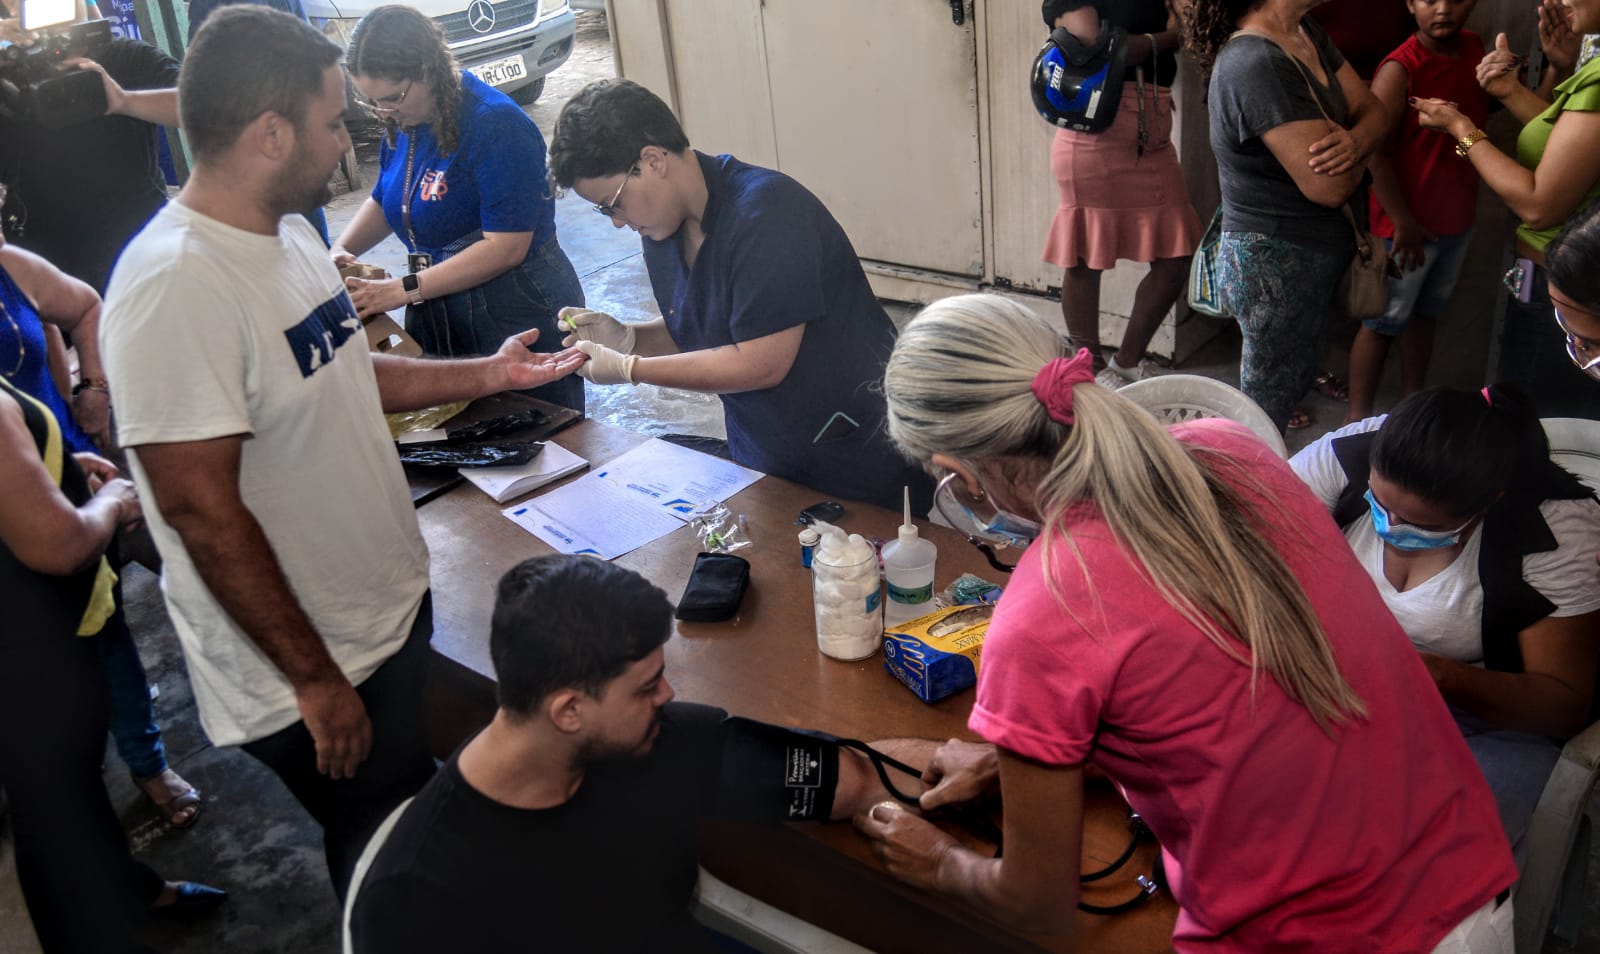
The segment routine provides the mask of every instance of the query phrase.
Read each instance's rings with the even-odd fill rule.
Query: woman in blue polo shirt
[[[403,277],[377,281],[347,279],[352,299],[363,317],[407,305],[406,327],[428,353],[456,356],[494,353],[507,337],[532,327],[541,330],[537,351],[561,350],[554,317],[560,308],[585,302],[578,276],[556,239],[553,198],[544,190],[546,145],[535,123],[508,97],[457,67],[435,22],[408,6],[381,6],[357,26],[347,52],[347,63],[360,97],[389,129],[380,152],[381,171],[372,193],[331,249],[337,265],[352,261],[392,232],[428,263]],[[584,408],[583,381],[573,376],[529,392],[534,396],[580,410]]]

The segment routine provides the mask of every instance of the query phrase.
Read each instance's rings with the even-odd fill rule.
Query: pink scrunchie
[[[1058,357],[1046,363],[1035,376],[1031,385],[1031,391],[1040,403],[1044,405],[1050,417],[1061,424],[1071,426],[1075,420],[1073,408],[1073,389],[1077,384],[1095,381],[1092,355],[1088,349],[1082,348],[1071,358]]]

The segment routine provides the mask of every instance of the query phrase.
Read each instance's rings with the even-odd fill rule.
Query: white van
[[[575,32],[575,19],[567,0],[409,0],[407,4],[432,17],[440,26],[457,61],[484,82],[499,88],[523,105],[533,103],[543,91],[544,77],[565,62],[571,54]],[[303,0],[303,8],[313,24],[342,46],[346,46],[356,25],[365,14],[389,0]]]

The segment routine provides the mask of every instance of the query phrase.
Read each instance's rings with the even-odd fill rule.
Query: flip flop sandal
[[[176,829],[186,829],[191,827],[199,820],[202,798],[199,792],[191,786],[182,793],[164,801],[158,799],[145,790],[142,783],[160,779],[160,775],[145,780],[129,774],[134,783],[170,826]],[[179,816],[186,808],[193,810],[186,821],[178,821]]]
[[[1307,428],[1314,422],[1306,408],[1296,407],[1292,413],[1287,423],[1287,429],[1292,430],[1297,430]]]
[[[1314,379],[1314,384],[1324,396],[1337,401],[1344,401],[1348,399],[1349,393],[1348,383],[1330,371],[1322,370]]]

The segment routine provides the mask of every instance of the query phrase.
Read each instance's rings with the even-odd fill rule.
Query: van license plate
[[[493,86],[503,86],[527,76],[523,55],[518,54],[472,67],[468,70],[482,81]]]

